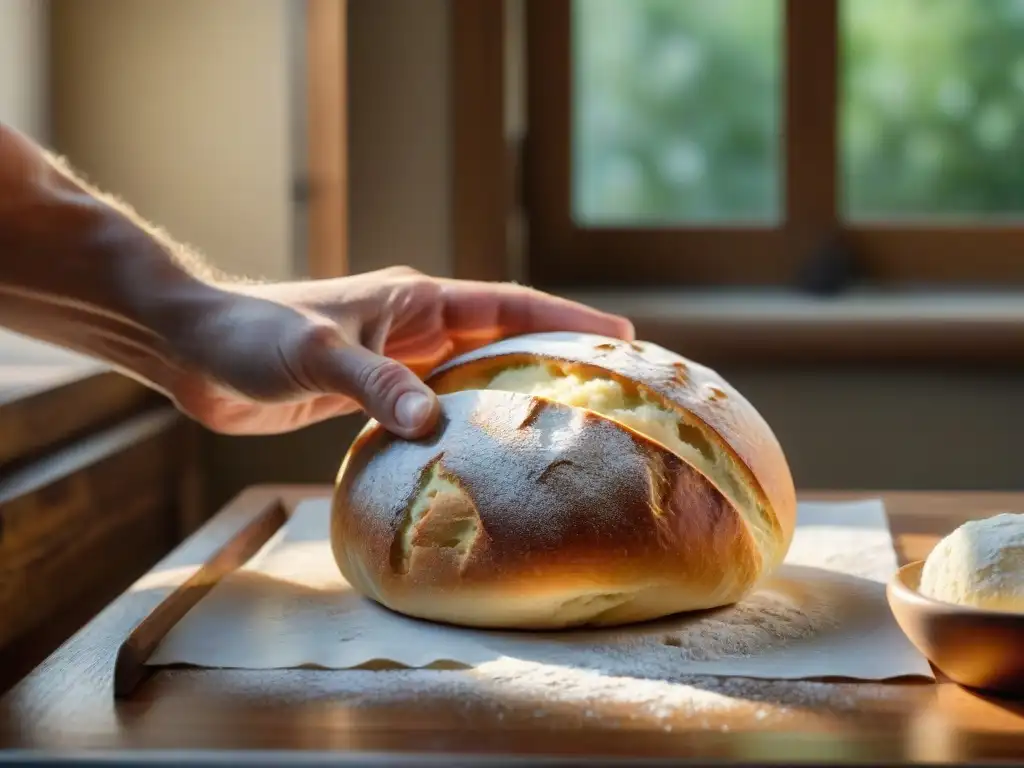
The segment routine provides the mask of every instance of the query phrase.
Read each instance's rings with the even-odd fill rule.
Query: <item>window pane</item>
[[[843,7],[843,102],[841,143],[844,209],[847,217],[860,219],[929,218],[986,218],[1024,211],[1024,1],[1016,0],[845,0]]]
[[[573,214],[578,223],[593,225],[662,225],[725,222],[770,222],[778,219],[780,204],[780,78],[781,0],[573,0]]]

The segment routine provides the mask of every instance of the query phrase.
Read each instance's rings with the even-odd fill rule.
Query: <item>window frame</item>
[[[347,0],[308,0],[300,8],[304,25],[305,58],[303,74],[306,86],[304,109],[306,113],[306,178],[297,185],[296,195],[298,202],[306,204],[306,270],[310,278],[318,279],[343,276],[349,272],[348,236],[348,91]]]
[[[840,0],[785,0],[782,30],[782,219],[778,225],[732,225],[658,228],[582,227],[574,223],[571,210],[572,107],[571,0],[526,0],[527,100],[529,130],[524,151],[524,204],[529,222],[529,273],[531,281],[546,288],[616,286],[680,286],[691,287],[786,286],[798,289],[816,260],[843,253],[854,265],[850,276],[874,286],[892,287],[925,284],[945,286],[1024,286],[1024,259],[1015,258],[1024,246],[1024,223],[875,223],[843,221],[839,214]]]

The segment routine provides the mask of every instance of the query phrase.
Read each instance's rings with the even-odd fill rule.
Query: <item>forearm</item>
[[[128,207],[92,189],[62,163],[19,134],[0,126],[0,326],[101,359],[167,392],[179,370],[174,341],[204,304],[217,299],[216,276],[195,256],[140,219]]]

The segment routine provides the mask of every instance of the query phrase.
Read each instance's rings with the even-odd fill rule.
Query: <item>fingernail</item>
[[[403,428],[415,429],[423,425],[429,416],[431,408],[430,400],[421,392],[411,391],[400,396],[396,404],[395,411],[396,419]]]

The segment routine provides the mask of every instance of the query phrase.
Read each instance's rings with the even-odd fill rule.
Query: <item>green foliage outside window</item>
[[[778,0],[574,0],[573,192],[575,217],[584,224],[765,223],[782,216],[782,112],[783,4]],[[1017,213],[1024,206],[1024,0],[846,0],[841,5],[840,198],[848,218],[952,217],[971,218]]]

